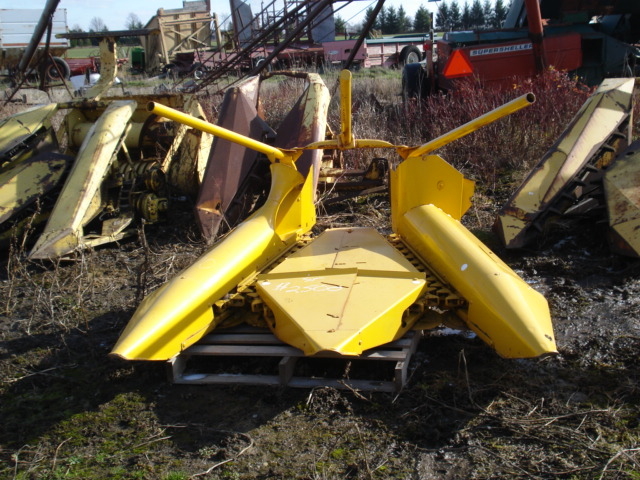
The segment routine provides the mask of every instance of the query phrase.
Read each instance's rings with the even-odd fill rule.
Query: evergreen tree
[[[471,24],[470,26],[474,29],[478,29],[483,28],[484,24],[484,14],[482,6],[480,0],[474,0],[471,9]]]
[[[483,11],[483,28],[487,29],[492,28],[494,12],[490,0],[484,0],[483,7],[482,5]]]
[[[460,28],[464,30],[468,30],[472,28],[472,24],[471,11],[469,5],[465,3],[461,14],[460,27]]]
[[[81,46],[82,44],[82,39],[70,39],[70,47],[74,47]],[[82,33],[83,31],[81,27],[77,24],[76,24],[71,28],[69,29],[69,33]]]
[[[399,19],[398,14],[394,6],[392,5],[388,7],[385,19],[385,24],[382,29],[383,33],[388,34],[394,34],[399,33]]]
[[[421,4],[415,14],[413,25],[413,31],[417,33],[427,33],[431,28],[431,18],[428,9]]]
[[[407,15],[402,5],[400,5],[397,12],[398,26],[398,33],[405,33],[410,31],[412,23],[410,18]]]
[[[507,7],[504,5],[503,0],[496,0],[494,8],[494,13],[492,19],[492,28],[501,28],[506,18],[507,14]]]
[[[346,22],[341,16],[337,15],[334,18],[336,36],[338,35],[342,35],[344,34],[346,38]]]
[[[452,30],[460,30],[462,27],[462,22],[460,8],[457,1],[453,0],[450,9],[450,22]]]
[[[365,19],[363,22],[363,27],[368,23],[370,18],[372,17],[374,12],[374,7],[370,7],[366,9],[365,14]],[[380,14],[379,14],[374,21],[374,22],[371,27],[371,28],[375,29],[380,30]],[[384,11],[384,6],[383,9]]]
[[[388,28],[388,12],[386,7],[382,7],[377,17],[377,25],[379,25],[375,28],[381,31],[385,33],[387,26]]]
[[[445,31],[451,30],[452,27],[451,22],[451,18],[450,11],[449,7],[446,2],[442,2],[438,7],[438,10],[436,16],[436,23],[439,28]]]

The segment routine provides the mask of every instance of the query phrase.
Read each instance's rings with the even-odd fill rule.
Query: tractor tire
[[[194,64],[190,73],[193,77],[194,79],[199,80],[203,78],[206,74],[207,68],[201,63],[194,63]]]
[[[261,56],[262,57],[257,57],[253,60],[253,64],[254,68],[261,67],[261,71],[270,72],[272,71],[272,66],[269,62],[269,64],[265,66],[262,66],[266,63],[266,58]]]
[[[408,45],[410,46],[406,46],[401,50],[399,58],[399,66],[403,67],[408,64],[417,63],[422,60],[422,55],[417,47],[413,45]]]
[[[49,61],[46,66],[44,72],[47,82],[55,82],[70,78],[70,68],[66,61],[59,57],[52,57],[52,61]]]
[[[167,64],[162,67],[162,68],[161,72],[164,76],[166,79],[170,79],[175,81],[177,79],[177,75],[178,69],[176,65],[172,64]]]
[[[430,93],[430,82],[426,71],[422,63],[412,63],[404,66],[402,74],[402,93],[403,101],[406,102],[414,98],[419,100],[429,95]]]

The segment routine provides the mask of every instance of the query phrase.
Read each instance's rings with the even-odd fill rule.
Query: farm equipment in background
[[[78,250],[118,240],[135,231],[134,220],[142,218],[151,223],[158,221],[167,209],[171,193],[193,194],[198,189],[212,138],[159,119],[146,111],[145,106],[150,99],[183,109],[196,116],[205,117],[196,99],[173,95],[169,96],[110,98],[106,101],[84,100],[48,105],[11,116],[0,124],[0,226],[4,243],[21,230],[38,226],[41,232],[28,257],[35,259],[53,259],[69,255]],[[55,132],[51,125],[51,116],[60,111],[65,112],[61,127]],[[64,151],[60,151],[60,144],[66,144]]]
[[[67,29],[66,9],[56,10],[59,0],[48,0],[43,10],[19,9],[0,9],[0,70],[3,74],[8,76],[16,83],[24,82],[30,75],[28,68],[35,55],[39,59],[34,63],[38,66],[37,73],[42,73],[41,84],[56,82],[69,77],[70,71],[69,66],[62,57],[64,53],[69,47],[68,39],[51,39],[57,34],[66,33]],[[47,31],[46,40],[42,40]]]
[[[211,13],[210,0],[195,1],[183,1],[183,8],[171,9],[160,8],[140,32],[139,38],[142,48],[134,66],[139,70],[152,74],[165,73],[176,77],[188,75],[201,75],[205,68],[204,59],[200,57],[206,52],[212,50],[211,41],[213,32],[212,25],[214,18]]]
[[[492,31],[476,31],[446,32],[436,43],[429,41],[424,46],[426,57],[424,62],[405,66],[403,73],[403,94],[405,98],[426,96],[437,90],[451,90],[456,88],[456,83],[463,79],[474,79],[484,85],[508,88],[520,79],[529,78],[549,67],[578,75],[586,84],[594,86],[609,77],[632,77],[640,74],[640,3],[621,0],[584,2],[579,5],[568,0],[517,0],[512,2],[503,29]]]
[[[253,150],[218,137],[212,147],[213,137],[184,126],[176,127],[174,123],[160,120],[143,106],[150,101],[185,111],[190,119],[206,117],[195,97],[190,95],[156,95],[101,98],[117,73],[115,40],[105,36],[101,41],[101,59],[105,73],[98,84],[86,91],[84,100],[48,105],[9,117],[0,126],[0,221],[5,245],[17,231],[48,221],[30,253],[30,258],[52,259],[70,255],[78,250],[117,240],[135,231],[137,218],[150,223],[157,222],[169,207],[170,192],[179,192],[196,198],[196,216],[204,238],[211,242],[217,238],[220,226],[232,227],[260,205],[261,193],[268,189],[269,177],[268,161]],[[233,128],[259,141],[265,140],[284,148],[290,145],[325,140],[328,130],[326,122],[329,95],[318,75],[289,72],[279,72],[259,77],[250,77],[226,92],[218,120],[220,126]],[[267,125],[260,114],[259,83],[266,78],[283,75],[306,81],[306,88],[276,132]],[[326,181],[322,168],[327,156],[319,149],[305,153],[298,163],[300,169],[311,172],[314,192],[319,181]],[[58,111],[67,111],[57,133],[51,125],[51,119]],[[369,182],[369,186],[384,184],[383,175]],[[66,145],[65,151],[60,151],[60,144]]]
[[[264,205],[208,251],[192,265],[147,297],[141,304],[112,351],[112,355],[132,360],[170,360],[183,353],[190,356],[191,347],[217,327],[244,321],[269,327],[276,337],[308,355],[326,354],[354,359],[367,350],[402,337],[408,330],[433,328],[448,321],[461,322],[502,355],[511,358],[533,357],[557,352],[547,302],[458,222],[471,203],[473,183],[432,151],[534,101],[533,95],[526,95],[419,147],[398,146],[378,139],[355,139],[351,127],[351,73],[343,70],[340,83],[341,131],[334,138],[280,149],[203,122],[194,123],[183,114],[161,106],[149,105],[152,111],[260,151],[270,159],[272,178],[270,193]],[[391,173],[390,190],[393,234],[385,237],[372,228],[342,228],[326,230],[315,239],[308,235],[315,222],[313,169],[304,174],[297,167],[298,159],[310,150],[347,150],[359,148],[382,148],[394,150],[402,160]],[[320,104],[311,111],[323,111],[324,95],[318,95],[314,101]],[[193,383],[207,383],[207,375],[199,375]]]
[[[35,228],[41,232],[28,256],[35,259],[54,259],[69,255],[78,250],[118,240],[134,232],[137,226],[134,220],[143,219],[148,222],[157,222],[168,208],[171,193],[194,194],[199,188],[212,140],[211,136],[159,119],[146,110],[146,103],[151,100],[185,110],[194,116],[204,118],[205,114],[195,97],[180,95],[135,96],[102,98],[115,79],[118,67],[115,39],[104,35],[100,42],[102,74],[98,82],[83,92],[84,99],[37,107],[11,116],[0,123],[0,218],[1,238],[4,244],[26,229]],[[57,132],[52,126],[52,117],[59,112],[65,113]]]
[[[544,234],[554,222],[561,218],[589,216],[602,225],[608,220],[611,249],[619,254],[640,257],[640,159],[637,142],[630,146],[635,87],[635,78],[606,79],[575,116],[566,130],[501,209],[493,228],[507,248],[530,247],[544,239]]]

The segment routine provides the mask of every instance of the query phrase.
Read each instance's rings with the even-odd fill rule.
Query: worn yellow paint
[[[136,108],[136,101],[113,101],[93,126],[83,141],[73,166],[51,214],[44,231],[29,254],[30,258],[39,259],[57,258],[73,251],[82,245],[83,227],[102,210],[101,185],[126,135],[128,123]]]
[[[611,237],[612,249],[619,253],[630,256],[640,257],[640,142],[635,142],[628,150],[618,157],[613,165],[605,171],[603,183],[607,206],[609,223],[612,232]]]
[[[29,144],[31,137],[40,135],[39,131],[44,128],[49,130],[52,128],[50,119],[58,110],[56,103],[43,106],[35,107],[9,117],[0,122],[0,151],[6,155],[11,152],[9,160],[0,165],[0,223],[4,222],[25,206],[33,202],[39,196],[48,191],[60,182],[67,167],[67,161],[62,157],[33,159],[34,149],[29,147],[21,151],[21,143]],[[51,132],[40,137],[37,142],[48,142],[51,147],[58,145]]]
[[[83,96],[84,98],[98,100],[109,90],[116,78],[117,72],[117,50],[115,37],[100,39],[99,45],[100,63],[100,77],[97,83],[87,90]]]
[[[627,117],[632,104],[634,84],[634,78],[606,79],[580,109],[554,146],[545,155],[501,210],[497,218],[496,231],[508,248],[520,248],[526,245],[530,240],[529,230],[538,216],[547,209],[562,192],[562,188],[566,186],[585,165],[607,139],[613,134]]]
[[[57,103],[34,107],[8,117],[0,122],[0,152],[4,152],[20,144],[42,127],[51,128],[50,118],[58,111]],[[8,165],[0,165],[0,168],[4,168]],[[33,153],[30,148],[29,155]],[[21,155],[17,160],[23,158]]]

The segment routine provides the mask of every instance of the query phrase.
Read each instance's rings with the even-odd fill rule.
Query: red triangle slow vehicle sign
[[[473,73],[473,69],[468,59],[462,50],[455,50],[449,58],[443,70],[443,74],[445,78],[456,78],[470,75]]]

